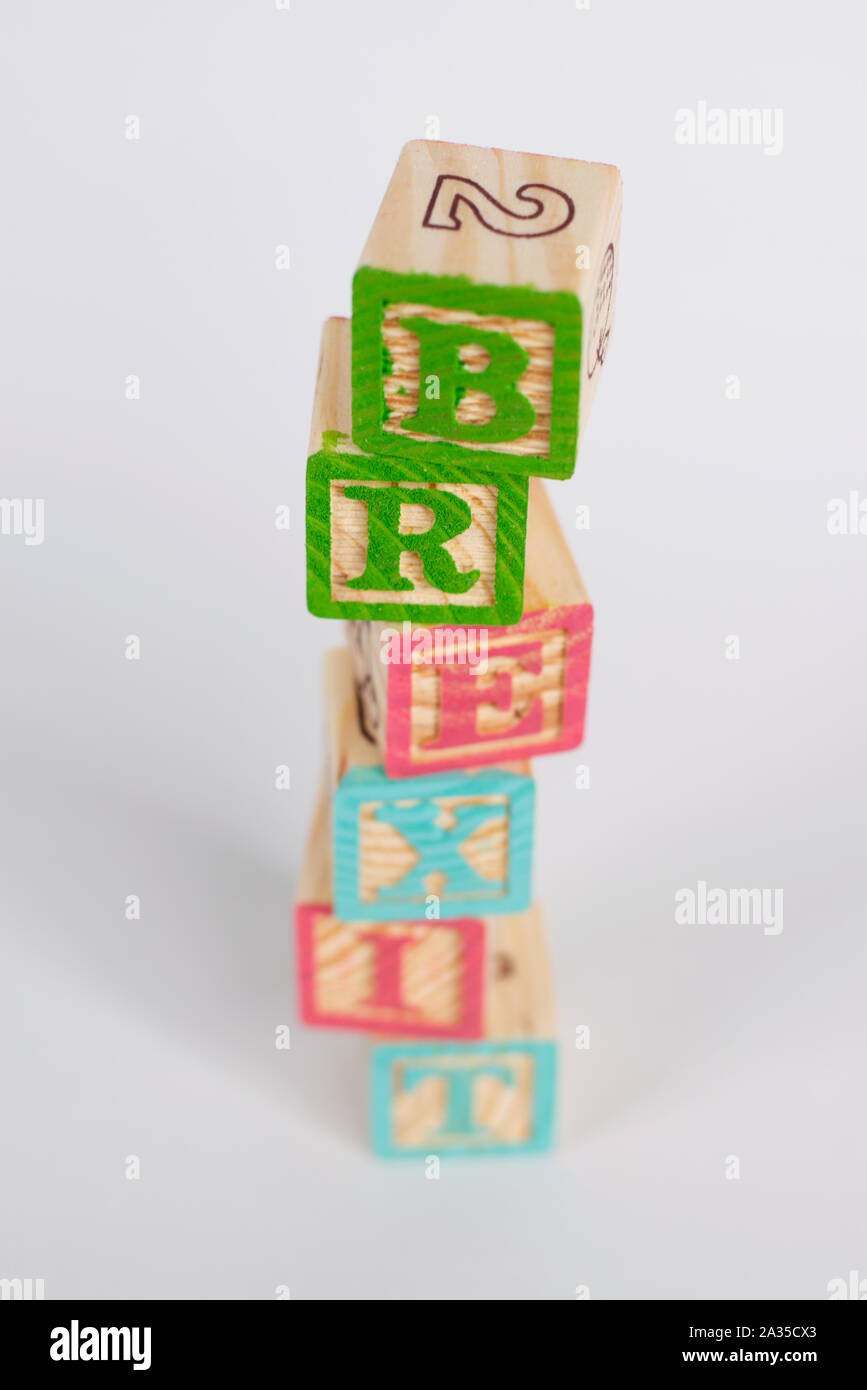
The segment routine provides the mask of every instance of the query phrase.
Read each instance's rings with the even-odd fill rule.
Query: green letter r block
[[[522,615],[528,488],[528,477],[440,463],[371,457],[331,442],[307,460],[306,529],[309,611],[319,617],[475,626],[507,626],[519,622]],[[481,494],[486,500],[485,524],[476,528],[484,543],[483,554],[477,542],[458,544],[481,517],[473,514]],[[335,514],[347,505],[354,509],[351,534],[342,529]],[[403,555],[416,555],[414,584],[402,566]],[[412,508],[413,528],[406,524],[406,507]],[[486,567],[484,585],[476,559]],[[439,593],[448,597],[446,602],[432,601]],[[334,549],[337,536],[343,545],[339,553]]]

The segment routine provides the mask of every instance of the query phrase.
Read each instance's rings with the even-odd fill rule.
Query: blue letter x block
[[[433,870],[445,876],[447,894],[469,895],[480,891],[501,893],[505,887],[504,880],[485,880],[462,854],[460,847],[477,828],[500,819],[509,810],[500,803],[481,804],[469,802],[453,808],[454,826],[447,829],[436,823],[442,809],[435,800],[425,799],[409,805],[397,804],[378,807],[375,818],[378,822],[389,824],[399,831],[419,856],[417,863],[397,885],[383,887],[379,893],[380,901],[422,897],[428,892],[424,882]]]
[[[387,778],[381,766],[352,769],[338,786],[334,800],[334,901],[336,917],[346,920],[450,919],[464,916],[524,911],[530,904],[534,787],[533,777],[494,768],[426,775],[399,780]],[[378,887],[369,901],[361,898],[363,844],[361,840],[362,808],[373,803],[373,819],[398,831],[417,857],[399,882]],[[506,819],[506,872],[502,879],[491,880],[480,875],[461,851],[470,836],[490,822]],[[437,823],[444,813],[442,798],[468,797],[451,808],[451,827]],[[441,876],[435,900],[429,883],[431,875]],[[498,796],[500,801],[478,804],[480,796]]]

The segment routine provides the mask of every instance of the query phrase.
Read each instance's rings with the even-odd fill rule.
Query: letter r
[[[358,484],[344,488],[344,497],[366,503],[368,513],[368,540],[366,565],[363,574],[347,581],[347,588],[400,591],[413,590],[413,582],[400,574],[400,558],[405,551],[419,555],[426,582],[448,594],[465,594],[480,578],[480,570],[459,571],[445,544],[467,530],[473,522],[472,508],[465,499],[451,492],[432,488],[375,487],[367,484]],[[401,509],[404,504],[424,505],[434,516],[428,531],[420,533],[401,532]]]

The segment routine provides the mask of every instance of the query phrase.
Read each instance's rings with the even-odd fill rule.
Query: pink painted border
[[[514,637],[529,633],[544,632],[555,628],[567,631],[565,702],[562,732],[558,738],[542,743],[535,739],[513,745],[508,752],[508,762],[545,755],[576,747],[581,743],[584,732],[593,628],[593,608],[590,604],[562,606],[526,613],[518,625],[488,629],[489,639]],[[504,762],[504,751],[481,743],[469,753],[458,755],[445,753],[435,761],[414,760],[411,753],[411,696],[412,668],[410,664],[395,663],[388,668],[386,726],[385,770],[388,776],[396,778]]]
[[[463,939],[463,981],[461,1014],[453,1024],[438,1025],[392,1020],[386,1024],[349,1015],[326,1013],[316,1008],[314,984],[313,931],[316,918],[323,914],[334,915],[331,904],[297,904],[295,911],[296,939],[296,967],[299,1010],[302,1021],[312,1026],[342,1028],[410,1037],[477,1038],[482,1036],[487,927],[482,918],[467,918],[425,923],[433,930],[457,930]],[[363,922],[358,925],[368,931],[371,923]]]

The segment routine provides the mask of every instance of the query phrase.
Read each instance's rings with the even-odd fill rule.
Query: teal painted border
[[[487,1040],[478,1042],[394,1043],[376,1045],[371,1049],[370,1070],[370,1117],[372,1146],[377,1156],[389,1158],[449,1157],[510,1156],[543,1151],[551,1147],[554,1138],[557,1061],[557,1050],[554,1042],[535,1040]],[[393,1144],[391,1125],[392,1103],[392,1067],[394,1062],[413,1057],[434,1057],[445,1054],[468,1053],[483,1055],[507,1052],[527,1052],[535,1057],[535,1077],[532,1131],[529,1139],[516,1145],[484,1144],[437,1148],[433,1143],[414,1148],[397,1147]]]
[[[459,770],[400,779],[389,779],[381,766],[352,769],[339,783],[333,800],[333,862],[334,912],[338,919],[382,921],[424,919],[424,902],[398,898],[388,901],[363,902],[359,895],[359,814],[361,804],[372,800],[397,801],[445,796],[501,794],[509,796],[508,847],[509,876],[504,892],[485,897],[480,891],[457,895],[439,906],[441,920],[524,911],[530,905],[535,796],[535,785],[533,777],[496,768],[487,768],[476,771]]]
[[[572,476],[576,460],[580,398],[582,331],[582,305],[576,296],[568,292],[541,292],[530,286],[493,286],[462,277],[402,274],[371,267],[358,268],[353,283],[352,354],[352,410],[354,443],[376,455],[391,455],[441,464],[459,462],[479,469],[563,479]],[[515,455],[498,450],[469,449],[460,443],[449,441],[417,441],[385,431],[382,427],[383,397],[382,385],[384,347],[382,332],[385,303],[397,301],[471,310],[480,314],[541,320],[552,325],[555,333],[552,387],[552,415],[548,457]]]
[[[528,477],[494,475],[481,468],[470,469],[451,464],[432,466],[426,461],[395,461],[331,449],[322,449],[308,459],[306,485],[306,531],[309,611],[317,617],[384,620],[472,626],[508,626],[519,622],[522,615],[528,491]],[[495,604],[482,606],[457,603],[442,605],[414,604],[408,600],[374,604],[331,599],[331,511],[330,482],[335,478],[363,481],[375,480],[495,485],[498,490],[495,581]]]

